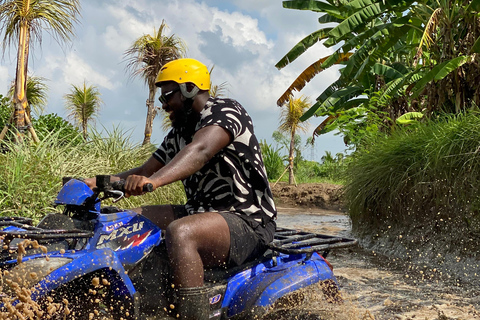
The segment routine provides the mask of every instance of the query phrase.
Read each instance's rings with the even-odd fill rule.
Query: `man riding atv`
[[[115,175],[116,179],[125,179],[125,194],[137,196],[144,193],[143,186],[150,183],[154,189],[181,180],[184,186],[187,198],[186,205],[154,205],[135,209],[166,231],[165,237],[177,302],[172,315],[184,319],[208,319],[209,302],[207,296],[208,288],[204,286],[204,267],[235,266],[262,255],[274,237],[276,211],[257,139],[254,134],[252,120],[243,107],[235,100],[209,97],[210,76],[206,66],[194,59],[178,59],[164,65],[157,76],[156,85],[161,88],[160,101],[164,110],[170,114],[172,128],[158,149],[143,165]],[[95,187],[95,178],[85,180],[91,188]]]

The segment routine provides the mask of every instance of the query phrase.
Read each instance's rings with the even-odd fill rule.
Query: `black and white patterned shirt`
[[[252,120],[244,108],[236,101],[231,99],[209,98],[203,110],[199,121],[196,126],[195,131],[210,125],[217,125],[229,131],[233,135],[233,140],[228,146],[221,150],[202,168],[194,174],[182,181],[186,192],[187,199],[186,208],[189,213],[204,212],[230,212],[239,214],[247,220],[253,220],[263,225],[271,219],[276,218],[276,211],[261,154],[259,145],[254,133]],[[167,135],[158,150],[153,154],[154,158],[164,164],[168,164],[182,148],[183,148],[192,140],[186,141],[179,129],[173,128]]]

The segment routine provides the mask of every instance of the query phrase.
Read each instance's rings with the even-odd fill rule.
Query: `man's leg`
[[[183,218],[173,221],[168,227],[166,231],[166,239],[167,249],[174,278],[172,283],[179,288],[186,288],[199,287],[203,286],[204,267],[219,266],[226,263],[229,255],[230,243],[230,233],[228,225],[224,218],[218,213],[207,212],[187,216]]]
[[[175,211],[174,210],[174,206],[170,205],[153,205],[132,209],[136,212],[146,217],[155,224],[162,229],[165,230],[170,223],[176,219]]]

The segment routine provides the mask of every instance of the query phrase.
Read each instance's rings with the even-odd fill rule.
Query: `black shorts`
[[[267,249],[267,243],[257,232],[261,230],[255,230],[241,217],[235,213],[223,212],[218,212],[226,221],[230,231],[230,246],[228,262],[228,266],[236,266],[248,261],[252,260],[262,255]],[[189,215],[188,214],[184,206],[178,205],[174,205],[173,208],[176,219]],[[268,224],[269,229],[275,229],[275,224],[272,220],[272,224]],[[258,228],[263,228],[259,223]]]

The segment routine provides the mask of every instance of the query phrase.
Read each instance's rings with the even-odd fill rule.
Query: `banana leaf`
[[[315,44],[319,41],[326,38],[327,34],[333,28],[325,28],[312,33],[303,39],[292,48],[275,66],[276,68],[281,69],[287,65],[292,62],[302,54],[309,48]]]
[[[416,84],[412,90],[412,97],[417,97],[421,91],[422,91],[426,84],[432,81],[439,81],[445,77],[453,71],[457,69],[464,64],[468,60],[468,56],[462,56],[449,60],[437,65],[430,71],[423,76]]]
[[[294,0],[292,1],[283,1],[283,7],[289,9],[306,10],[310,10],[316,12],[324,12],[329,14],[338,18],[343,18],[339,10],[334,6],[329,4],[322,1],[315,1],[311,0],[307,1],[303,0]]]

